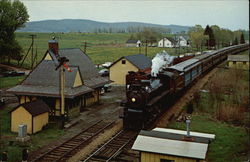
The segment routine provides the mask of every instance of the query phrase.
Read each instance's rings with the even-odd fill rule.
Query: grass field
[[[215,162],[238,162],[242,161],[247,160],[247,156],[246,152],[248,151],[249,141],[249,131],[246,131],[244,128],[240,127],[235,127],[226,123],[221,122],[216,120],[212,117],[208,115],[202,114],[203,115],[198,114],[194,114],[192,115],[191,124],[191,131],[195,131],[199,132],[215,134],[216,135],[215,140],[210,143],[209,145],[208,156],[207,154],[208,161]],[[174,122],[169,125],[169,128],[185,130],[187,128],[186,127],[185,123]]]
[[[6,88],[14,86],[22,81],[25,77],[26,76],[18,76],[14,77],[0,77],[0,88]]]
[[[33,135],[31,135],[31,140],[28,142],[24,143],[20,143],[16,142],[15,138],[17,137],[17,134],[10,131],[10,111],[14,108],[6,107],[4,109],[0,109],[0,133],[1,137],[0,144],[0,151],[7,151],[8,153],[8,162],[14,162],[21,161],[22,153],[21,155],[22,151],[23,148],[27,148],[31,151],[36,150],[45,145],[55,140],[60,136],[64,135],[65,131],[58,129],[58,125],[49,125],[49,127],[43,130],[43,131]]]
[[[88,42],[90,47],[87,47],[87,54],[95,64],[101,64],[108,61],[114,61],[123,56],[137,54],[141,51],[142,54],[145,54],[145,47],[141,47],[141,49],[134,47],[125,47],[125,43],[129,38],[131,34],[125,33],[121,34],[117,33],[111,33],[113,34],[105,33],[96,34],[94,33],[53,33],[16,33],[16,37],[18,41],[23,48],[24,49],[23,54],[24,56],[28,50],[31,43],[31,39],[29,35],[31,34],[35,34],[38,36],[35,38],[34,53],[35,53],[37,47],[38,58],[38,62],[43,57],[45,53],[48,48],[48,40],[51,40],[54,35],[59,42],[59,48],[79,48],[84,49],[83,42]],[[173,55],[177,55],[179,53],[183,53],[190,52],[190,49],[187,48],[185,49],[161,48],[155,47],[148,47],[147,50],[148,56],[152,58],[157,53],[165,49],[169,54]],[[24,67],[30,67],[31,52],[28,57],[24,63]],[[14,60],[12,63],[17,64]]]

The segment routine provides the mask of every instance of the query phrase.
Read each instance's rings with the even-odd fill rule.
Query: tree
[[[240,40],[240,44],[244,44],[245,43],[244,34],[242,32]]]
[[[0,3],[0,27],[1,25],[0,32],[0,57],[3,59],[7,57],[9,62],[10,62],[11,57],[13,59],[19,60],[21,56],[22,47],[21,49],[21,47],[15,39],[15,31],[20,28],[24,26],[25,22],[27,22],[29,17],[27,10],[23,3],[17,0],[13,2],[9,0],[1,0]]]
[[[232,43],[234,39],[234,35],[232,31],[228,29],[221,29],[221,43],[222,47],[226,47],[231,45],[234,43]]]
[[[213,25],[210,27],[213,31],[215,40],[217,48],[219,48],[222,41],[221,36],[221,31],[220,27],[216,25]]]
[[[199,25],[195,25],[194,27],[190,28],[189,32],[188,33],[191,43],[192,48],[193,47],[195,47],[198,49],[196,50],[202,49],[203,44],[207,41],[205,40],[208,40],[208,36],[204,35],[204,29]]]
[[[236,36],[233,44],[234,45],[238,45],[238,43],[239,45],[238,40]]]
[[[206,43],[208,48],[209,47],[212,48],[210,47],[215,47],[216,43],[215,42],[215,38],[212,28],[209,27],[209,25],[207,25],[204,32],[204,35],[208,35],[209,38]]]
[[[132,33],[131,37],[133,36],[134,39],[138,39],[143,41],[141,42],[146,42],[146,41],[151,44],[155,43],[156,41],[157,43],[157,39],[162,37],[161,33],[160,33],[155,30],[154,29],[154,28],[145,27],[142,31],[139,32],[134,36]]]

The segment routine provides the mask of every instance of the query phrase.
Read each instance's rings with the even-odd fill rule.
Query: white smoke
[[[173,61],[175,57],[176,56],[171,56],[164,50],[161,52],[156,54],[156,56],[152,59],[151,74],[152,76],[156,77],[162,69],[169,66]]]

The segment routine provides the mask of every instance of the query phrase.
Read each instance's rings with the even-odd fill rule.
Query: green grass
[[[139,54],[139,48],[133,47],[125,47],[125,43],[129,38],[131,34],[125,33],[102,33],[98,34],[92,33],[53,33],[16,33],[16,37],[18,41],[23,48],[23,55],[26,55],[31,43],[31,38],[28,36],[31,34],[36,34],[37,36],[35,39],[34,54],[37,48],[38,57],[37,62],[41,60],[45,53],[48,48],[48,40],[52,40],[52,36],[56,36],[59,43],[59,48],[81,48],[83,51],[83,42],[88,42],[90,47],[87,47],[87,55],[90,57],[94,64],[101,64],[107,61],[114,61],[123,56],[135,54]],[[188,48],[184,49],[176,49],[168,48],[148,47],[148,56],[152,58],[157,53],[165,49],[169,54],[174,55],[181,53],[191,52],[191,49]],[[27,58],[23,65],[23,66],[30,69],[30,62],[31,54],[30,52]],[[141,47],[141,53],[145,54],[145,47]],[[17,64],[17,61],[12,61],[11,64]]]
[[[194,114],[196,115],[192,115],[191,124],[191,131],[194,131],[206,133],[211,133],[216,135],[215,140],[210,143],[212,144],[209,144],[209,148],[207,157],[209,161],[216,162],[234,162],[240,161],[247,160],[247,156],[246,154],[248,150],[249,142],[249,131],[247,131],[243,128],[239,127],[234,127],[228,124],[220,122],[207,115],[202,115]],[[185,123],[173,122],[168,126],[169,128],[186,130],[186,127]]]
[[[6,88],[14,86],[21,82],[25,77],[26,76],[17,76],[13,77],[0,77],[0,88]]]
[[[194,109],[194,113],[192,114],[191,125],[191,131],[193,131],[216,134],[216,139],[209,145],[208,156],[207,154],[208,161],[217,162],[229,162],[248,161],[249,149],[250,144],[249,137],[249,100],[249,72],[247,71],[219,68],[215,75],[210,78],[206,85],[202,88],[210,91],[206,92],[198,92],[194,96],[194,100],[188,103],[191,104]],[[186,126],[185,123],[173,122],[167,127],[185,130]],[[227,65],[225,64],[219,66],[224,67]],[[183,109],[187,109],[187,104]]]
[[[1,152],[5,150],[9,152],[8,153],[9,162],[13,162],[20,161],[22,156],[21,155],[22,150],[23,148],[27,148],[31,151],[36,150],[49,143],[57,139],[65,134],[64,130],[59,129],[57,125],[54,125],[50,124],[47,128],[40,132],[31,136],[31,140],[28,142],[23,144],[21,143],[16,142],[15,139],[17,137],[17,133],[14,133],[10,132],[10,112],[13,108],[7,107],[3,109],[0,109],[0,122],[1,128],[0,126],[1,139],[0,141],[1,145],[0,150]]]
[[[250,51],[248,50],[245,51],[238,54],[241,55],[249,55],[249,53]]]

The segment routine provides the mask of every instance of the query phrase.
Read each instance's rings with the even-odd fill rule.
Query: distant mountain
[[[136,22],[124,22],[110,23],[94,21],[90,20],[80,19],[63,19],[61,20],[53,20],[35,21],[26,23],[25,27],[18,30],[20,32],[127,32],[130,30],[134,30],[138,28],[147,27],[153,27],[163,29],[170,29],[172,34],[173,33],[185,31],[186,32],[188,31],[190,27],[189,26],[169,25],[162,25],[146,23]]]

